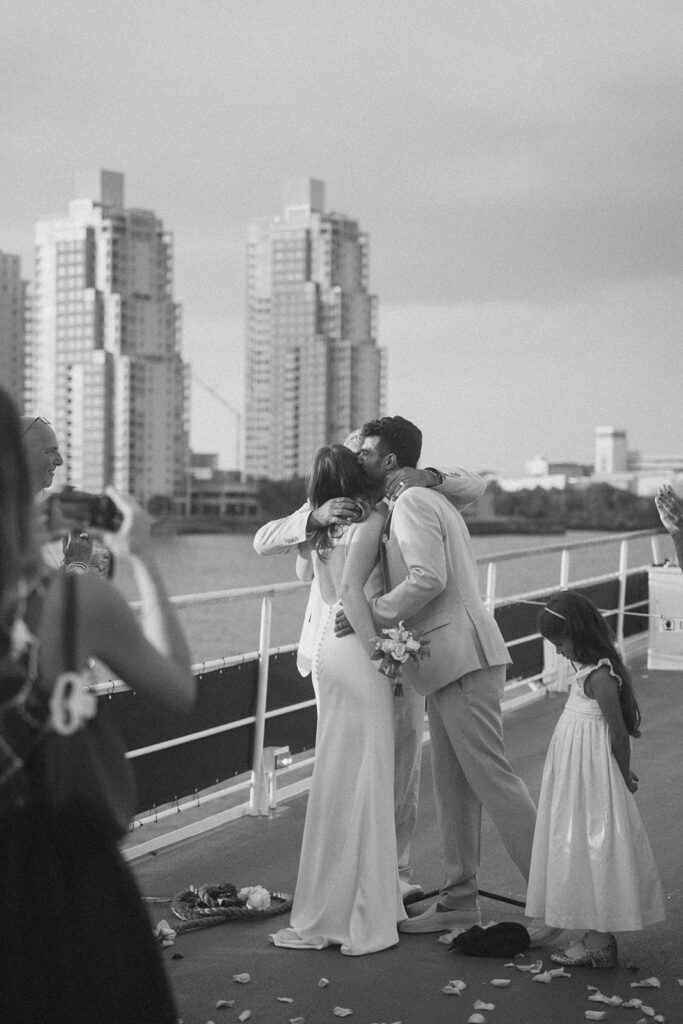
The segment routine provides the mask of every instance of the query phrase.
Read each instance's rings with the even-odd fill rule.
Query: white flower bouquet
[[[404,695],[401,680],[402,665],[411,659],[417,663],[422,659],[429,656],[429,641],[421,639],[405,627],[405,623],[401,621],[398,626],[382,630],[382,636],[372,638],[373,649],[371,655],[371,659],[380,661],[378,671],[394,681],[394,696]]]

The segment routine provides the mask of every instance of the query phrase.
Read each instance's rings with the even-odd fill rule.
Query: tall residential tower
[[[188,465],[188,374],[181,357],[180,307],[173,300],[173,240],[153,211],[124,208],[124,175],[103,170],[79,183],[78,197],[70,203],[67,217],[37,223],[31,366],[29,376],[29,412],[46,416],[54,424],[65,463],[61,479],[95,492],[109,483],[145,502],[154,495],[181,498],[185,494]]]
[[[20,256],[0,251],[0,383],[12,396],[21,411],[24,405],[25,395],[25,365],[27,342],[27,282],[21,279]]]
[[[385,357],[376,340],[376,297],[368,293],[368,239],[356,222],[341,214],[324,212],[324,184],[319,180],[292,181],[284,189],[284,215],[250,224],[247,251],[246,399],[245,466],[248,476],[283,479],[306,474],[317,449],[323,444],[339,442],[363,422],[381,414],[384,402]]]

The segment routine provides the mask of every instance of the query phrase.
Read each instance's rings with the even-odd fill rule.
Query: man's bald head
[[[57,437],[50,423],[42,417],[22,416],[20,420],[22,440],[26,453],[33,489],[36,494],[40,491],[51,486],[55,470],[64,463],[60,453]]]

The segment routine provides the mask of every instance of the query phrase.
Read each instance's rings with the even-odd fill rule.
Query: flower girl
[[[639,782],[630,765],[630,736],[639,737],[640,713],[628,671],[614,643],[609,627],[592,601],[577,592],[565,591],[553,596],[539,615],[539,630],[577,669],[567,702],[552,736],[544,768],[527,894],[527,915],[541,918],[557,931],[581,929],[584,935],[551,953],[551,960],[567,966],[613,967],[617,961],[616,932],[639,930],[665,918],[662,889],[650,846],[634,797]]]

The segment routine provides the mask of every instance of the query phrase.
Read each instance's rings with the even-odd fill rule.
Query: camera
[[[105,495],[99,495],[77,490],[67,485],[61,493],[50,496],[51,513],[54,506],[64,519],[76,523],[81,527],[113,532],[120,527],[122,520],[122,514],[112,499]]]

